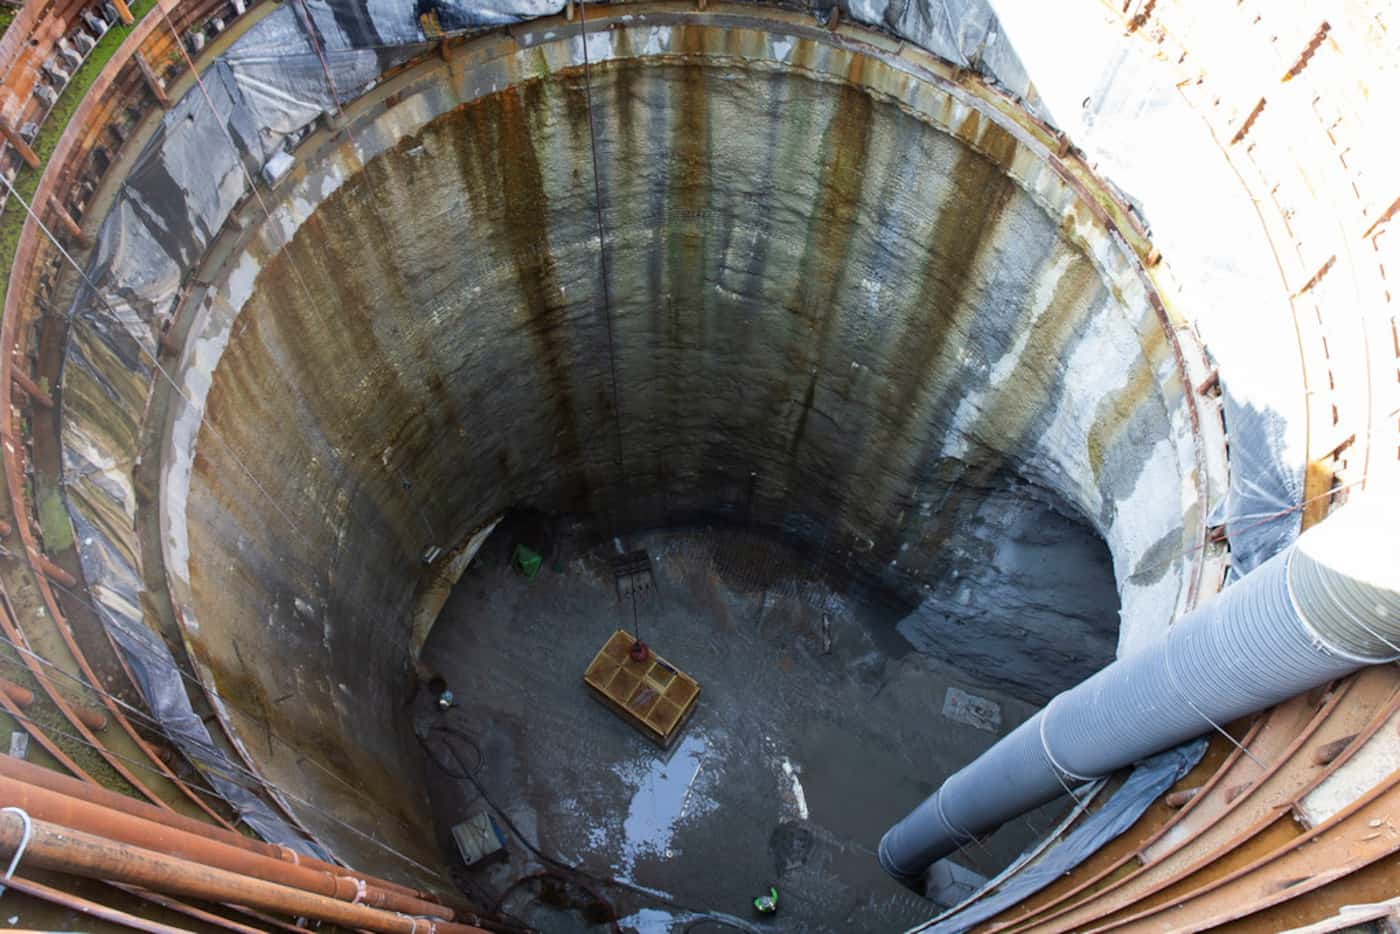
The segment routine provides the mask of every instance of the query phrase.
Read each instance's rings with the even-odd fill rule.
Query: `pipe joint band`
[[[1086,776],[1080,775],[1066,768],[1056,759],[1049,746],[1046,730],[1049,717],[1056,703],[1062,695],[1056,695],[1046,706],[1040,718],[1038,731],[1042,752],[1051,768],[1061,777],[1061,783],[1065,785],[1065,779],[1081,782],[1089,782],[1095,780],[1098,776]]]
[[[935,807],[938,818],[953,835],[954,842],[959,844],[963,840],[970,842],[977,840],[976,835],[968,831],[951,821],[945,813],[943,795],[938,795],[935,799]]]
[[[1366,666],[1384,664],[1400,660],[1400,647],[1353,614],[1346,614],[1350,622],[1371,637],[1397,652],[1395,655],[1376,657],[1358,654],[1347,650],[1338,645],[1336,638],[1329,638],[1310,613],[1305,610],[1296,588],[1294,576],[1294,562],[1297,555],[1296,543],[1287,557],[1284,578],[1287,596],[1292,609],[1316,647],[1334,656],[1353,663]],[[1332,607],[1335,612],[1346,612],[1333,602]]]

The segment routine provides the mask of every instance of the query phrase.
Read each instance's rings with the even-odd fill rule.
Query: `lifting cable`
[[[599,248],[599,263],[603,311],[608,347],[608,363],[613,406],[614,451],[618,482],[617,502],[626,503],[630,488],[626,472],[621,417],[621,401],[615,356],[616,349],[611,306],[610,281],[603,212],[596,127],[594,117],[587,21],[587,3],[580,2],[579,7],[579,30],[584,70],[585,97],[594,195],[595,218]],[[629,586],[633,620],[633,635],[636,644],[643,645],[640,633],[636,586]],[[617,504],[610,502],[609,516],[615,541],[620,541]]]

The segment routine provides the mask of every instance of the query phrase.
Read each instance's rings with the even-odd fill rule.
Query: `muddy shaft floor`
[[[419,705],[419,731],[447,724],[430,742],[456,744],[456,756],[438,749],[450,768],[470,770],[476,782],[457,780],[430,766],[430,791],[444,844],[448,826],[485,805],[482,790],[547,857],[630,887],[594,886],[614,904],[623,926],[649,932],[725,930],[700,918],[716,911],[772,931],[900,931],[939,912],[938,905],[910,894],[881,872],[874,852],[884,830],[935,789],[938,783],[1034,711],[912,648],[895,631],[897,610],[811,575],[798,555],[751,532],[705,528],[630,537],[627,550],[646,549],[655,584],[637,597],[636,620],[648,645],[701,683],[700,703],[679,737],[664,751],[589,695],[581,675],[613,630],[634,626],[632,599],[617,596],[613,545],[573,552],[566,541],[552,543],[537,577],[527,578],[511,567],[511,553],[522,533],[506,525],[496,531],[451,597],[424,652],[424,661],[446,678],[460,706],[443,715]],[[524,882],[505,894],[504,907],[546,930],[588,930],[603,919],[584,890],[547,879]],[[996,873],[1053,819],[1041,812],[1013,824],[958,859],[984,876]],[[488,903],[541,863],[506,830],[511,858],[463,875],[468,887]],[[981,697],[978,716],[953,719],[943,713],[950,687]],[[777,915],[759,917],[751,901],[772,883],[781,893]]]

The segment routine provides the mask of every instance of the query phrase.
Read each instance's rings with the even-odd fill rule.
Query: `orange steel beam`
[[[1395,899],[1398,862],[1395,858],[1383,858],[1375,861],[1340,879],[1295,895],[1287,901],[1261,910],[1232,923],[1231,930],[1240,934],[1269,934],[1331,919],[1335,925],[1329,929],[1336,931],[1352,930],[1366,920],[1393,919],[1398,906],[1382,904]],[[1344,907],[1376,905],[1370,912],[1350,912],[1339,918]],[[1362,833],[1375,833],[1374,829],[1368,828]]]
[[[171,102],[163,85],[142,53],[137,50],[133,58],[148,88],[162,108],[169,109]]]
[[[37,168],[41,161],[35,152],[13,126],[9,120],[0,115],[0,132],[20,156],[23,161],[31,168]]]
[[[32,704],[34,699],[33,692],[22,686],[6,679],[0,678],[0,690],[6,694],[21,708],[26,708]],[[98,731],[105,729],[107,722],[105,715],[93,710],[74,704],[73,708],[89,727]]]
[[[57,761],[72,774],[79,777],[84,781],[96,784],[95,780],[45,734],[40,726],[22,713],[19,707],[7,692],[0,691],[0,706]]]
[[[13,379],[17,386],[26,393],[35,404],[44,409],[52,409],[54,403],[50,395],[46,392],[17,366],[12,368],[11,373]]]
[[[176,913],[182,914],[200,921],[242,934],[263,934],[263,930],[245,925],[216,914],[149,891],[118,883],[107,883],[114,888],[133,896],[160,906]]]

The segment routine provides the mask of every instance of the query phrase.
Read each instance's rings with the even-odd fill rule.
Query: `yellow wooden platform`
[[[635,638],[624,630],[617,630],[593,659],[584,675],[584,680],[593,695],[663,748],[669,747],[679,733],[696,705],[700,689],[698,683],[653,652],[642,662],[635,662],[628,654]]]

